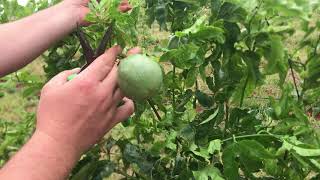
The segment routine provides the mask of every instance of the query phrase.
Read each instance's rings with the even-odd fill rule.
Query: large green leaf
[[[188,69],[199,63],[196,60],[197,53],[199,49],[199,47],[194,44],[187,44],[181,46],[177,49],[174,49],[167,52],[160,58],[161,62],[171,61],[173,64],[179,68],[184,69]]]

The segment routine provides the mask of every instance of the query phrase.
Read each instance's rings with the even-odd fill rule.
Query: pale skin
[[[37,121],[36,130],[32,137],[24,146],[0,171],[0,180],[18,180],[22,179],[31,180],[58,180],[67,179],[70,172],[82,154],[92,146],[100,141],[106,133],[118,123],[128,118],[134,111],[134,107],[133,102],[129,99],[125,98],[117,86],[117,67],[115,64],[117,55],[121,53],[121,47],[115,46],[108,50],[91,65],[70,82],[67,81],[67,77],[72,74],[79,72],[79,69],[69,70],[59,74],[48,82],[44,87],[42,91],[37,113]],[[86,4],[89,2],[85,0],[66,0],[55,6],[34,15],[12,23],[0,25],[0,67],[0,77],[15,71],[23,67],[41,54],[55,42],[62,38],[71,32],[76,28],[77,23],[83,25],[88,24],[83,20],[88,11]],[[123,1],[119,9],[124,12],[131,9],[127,1]],[[135,54],[140,52],[139,47],[129,50],[128,55]],[[125,103],[121,107],[117,106],[122,99]]]

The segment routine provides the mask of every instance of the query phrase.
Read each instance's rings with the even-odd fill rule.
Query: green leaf
[[[199,68],[199,72],[200,76],[203,81],[206,81],[207,76],[206,73],[206,68],[207,64],[202,64]]]
[[[212,106],[214,102],[213,103],[213,98],[206,94],[198,90],[199,91],[196,91],[195,95],[200,104],[204,107],[210,107]]]
[[[232,180],[239,179],[239,164],[236,160],[237,154],[237,145],[235,144],[231,144],[224,149],[222,158],[223,162],[224,176],[227,178],[225,179]]]
[[[313,149],[300,147],[304,144],[296,145],[295,145],[285,140],[284,139],[281,149],[282,150],[284,149],[289,151],[293,151],[299,155],[305,157],[319,157],[320,155],[320,149]]]
[[[216,151],[220,152],[222,147],[222,141],[219,139],[215,139],[217,140],[210,141],[208,149],[208,151],[210,154],[214,154]]]
[[[218,17],[219,18],[223,19],[229,22],[244,22],[246,19],[247,13],[242,7],[235,4],[229,3],[230,2],[225,2],[220,9]]]
[[[265,48],[264,53],[265,58],[268,60],[268,63],[265,69],[265,73],[271,75],[269,74],[273,74],[278,73],[280,78],[280,85],[284,83],[287,75],[288,69],[288,62],[284,48],[283,41],[282,43],[282,38],[279,36],[277,36],[273,35],[275,36],[270,36],[270,40],[269,44],[267,48]]]
[[[190,69],[187,75],[186,81],[185,81],[187,89],[188,88],[193,87],[195,85],[197,78],[199,71],[198,73],[198,68],[193,68],[191,69]]]
[[[204,15],[197,19],[197,20],[190,28],[183,30],[185,31],[180,32],[176,32],[175,35],[179,37],[187,36],[187,35],[195,33],[199,31],[199,28],[207,23],[208,17],[207,15]]]
[[[81,170],[77,172],[71,179],[72,180],[86,180],[90,178],[94,172],[98,165],[98,161],[93,161],[88,163],[80,169]]]
[[[23,91],[23,97],[28,97],[32,95],[33,95],[41,90],[41,86],[36,84],[33,85],[29,87]]]
[[[194,178],[197,180],[209,180],[209,177],[212,180],[223,180],[225,179],[221,177],[221,173],[220,172],[217,168],[210,166],[207,167],[199,171],[193,171]]]
[[[222,44],[225,42],[224,30],[220,28],[212,26],[203,26],[199,27],[198,31],[191,34],[191,37],[196,40],[200,41],[204,41],[215,42]]]
[[[199,47],[194,44],[185,44],[187,45],[183,45],[177,49],[174,49],[167,52],[160,58],[160,62],[164,62],[171,61],[172,63],[173,64],[179,68],[184,69],[188,69],[194,66],[199,63],[196,58]]]
[[[242,151],[241,153],[245,154],[250,157],[262,160],[263,159],[271,159],[275,158],[275,156],[266,150],[267,149],[258,142],[259,141],[253,140],[245,140],[238,142],[238,146],[241,150]]]
[[[246,70],[236,89],[233,93],[234,93],[232,97],[233,102],[240,102],[240,104],[242,99],[250,95],[254,90],[262,81],[262,75],[259,69],[261,58],[258,54],[250,51],[247,51],[242,54],[242,58],[246,65]],[[234,55],[232,59],[234,61],[238,60],[239,56]]]
[[[200,149],[192,150],[191,150],[194,154],[200,157],[203,157],[205,159],[210,159],[210,156],[207,150],[208,149],[202,148],[198,148]]]
[[[219,108],[217,108],[215,112],[206,119],[199,124],[200,125],[206,124],[207,123],[211,121],[215,118],[216,118],[219,112]]]

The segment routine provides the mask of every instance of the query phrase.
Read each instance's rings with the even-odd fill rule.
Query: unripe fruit
[[[151,60],[151,59],[144,55],[136,54],[138,55],[133,55],[121,61],[118,70],[118,84],[122,92],[128,97],[134,100],[138,100],[139,101],[148,99],[155,95],[160,91],[163,81],[163,75],[162,70],[160,66],[157,62]]]

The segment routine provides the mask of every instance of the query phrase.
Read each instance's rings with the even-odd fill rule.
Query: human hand
[[[79,69],[64,72],[58,75],[45,85],[41,93],[40,103],[38,108],[36,133],[45,134],[61,144],[68,145],[73,152],[67,152],[80,155],[90,148],[91,146],[95,144],[113,127],[118,123],[128,118],[134,111],[134,105],[131,100],[124,97],[117,85],[117,67],[115,63],[117,55],[123,50],[118,46],[111,48],[103,55],[96,60],[85,70],[79,74],[71,81],[67,82],[67,77],[75,73],[79,72]],[[127,54],[136,54],[141,51],[135,47]],[[124,105],[118,107],[118,104],[124,99]]]
[[[85,18],[86,16],[89,12],[88,4],[90,0],[64,0],[63,2],[65,5],[65,7],[69,7],[72,8],[74,13],[76,13],[77,19],[78,19],[77,23],[78,23],[81,25],[86,25],[89,23],[85,21]],[[132,9],[131,5],[129,4],[128,0],[122,0],[119,6],[119,11],[124,13],[127,12]]]

